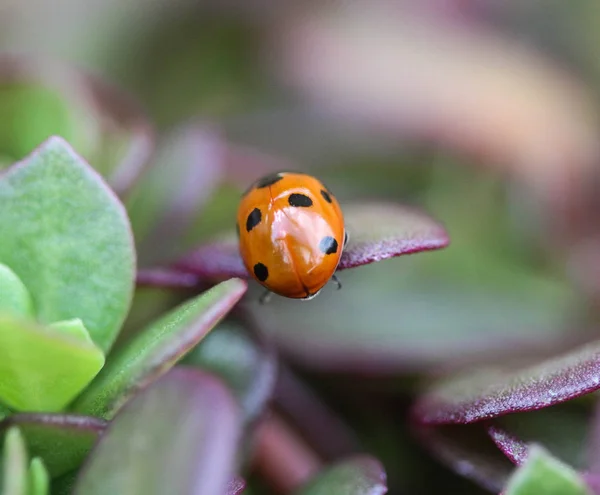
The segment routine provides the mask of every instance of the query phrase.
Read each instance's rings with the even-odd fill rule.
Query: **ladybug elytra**
[[[306,174],[290,172],[278,172],[255,181],[243,196],[237,213],[237,228],[241,256],[248,272],[269,291],[288,298],[308,300],[316,296],[331,279],[342,287],[334,275],[348,238],[340,205],[330,190],[314,177]]]

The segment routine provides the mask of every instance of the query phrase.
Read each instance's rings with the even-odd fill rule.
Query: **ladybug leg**
[[[260,305],[261,304],[267,304],[271,299],[273,294],[271,291],[267,290],[266,289],[260,297],[259,300]]]
[[[341,283],[335,274],[332,276],[332,280],[337,286],[337,290],[340,290],[342,288],[342,284]]]

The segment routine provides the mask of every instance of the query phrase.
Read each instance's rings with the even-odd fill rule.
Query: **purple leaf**
[[[141,175],[148,163],[154,151],[155,141],[154,130],[139,104],[116,86],[89,74],[81,73],[82,82],[88,86],[94,105],[100,110],[107,121],[104,125],[102,138],[103,148],[97,152],[108,154],[93,162],[108,162],[107,176],[109,182],[117,194],[124,196],[130,190]],[[115,150],[110,149],[111,143],[118,151],[119,160],[113,164],[109,163],[114,159]]]
[[[341,461],[321,471],[315,477],[294,493],[298,495],[382,495],[388,492],[385,469],[377,459],[367,455],[357,455]]]
[[[178,270],[187,271],[197,276],[202,280],[211,280],[220,281],[231,277],[244,278],[248,278],[249,274],[244,265],[240,255],[237,240],[231,235],[230,239],[201,246],[175,263],[174,267]]]
[[[175,130],[160,142],[152,164],[127,201],[127,209],[131,219],[140,257],[138,266],[146,266],[170,260],[182,254],[183,242],[197,216],[213,193],[223,175],[226,156],[226,145],[216,131],[208,125],[194,122]]]
[[[29,452],[32,457],[41,457],[51,476],[56,477],[77,468],[84,459],[99,435],[106,428],[106,422],[95,417],[61,414],[27,413],[21,413],[10,416],[0,423],[0,432],[5,433],[11,426],[17,426],[21,432],[27,444]]]
[[[525,442],[504,430],[494,425],[488,427],[488,433],[504,454],[514,463],[520,467],[526,460],[532,445]],[[585,472],[580,475],[594,494],[600,494],[600,476],[589,472]]]
[[[526,411],[539,409],[590,393],[600,388],[600,342],[595,341],[564,354],[542,361],[535,365],[513,370],[478,371],[472,370],[460,376],[440,383],[418,400],[413,412],[416,419],[425,424],[469,423],[520,411]]]
[[[490,440],[484,429],[481,425],[469,425],[467,426],[416,426],[413,430],[417,437],[434,456],[458,474],[473,481],[492,492],[499,492],[505,484],[514,467],[507,458],[502,455]]]
[[[587,460],[590,471],[599,475],[600,475],[600,400],[596,400],[594,411],[591,421],[589,435],[588,433],[587,448]]]
[[[581,475],[584,481],[588,487],[594,495],[600,495],[600,476],[596,474],[582,473]]]
[[[350,238],[348,246],[343,251],[338,270],[343,270],[402,255],[443,248],[449,244],[448,235],[441,225],[425,214],[415,209],[392,203],[374,203],[343,204],[345,220]],[[188,271],[206,279],[221,279],[231,277],[249,277],[242,261],[235,236],[231,236],[225,240],[202,246],[175,264],[178,269]]]
[[[360,442],[355,431],[306,383],[289,368],[284,363],[280,363],[274,397],[275,404],[278,410],[293,422],[295,428],[323,459],[334,459],[351,454],[360,450]]]
[[[537,411],[504,415],[491,423],[488,428],[488,434],[497,445],[514,464],[520,465],[528,454],[528,450],[532,444],[541,445],[559,459],[577,469],[584,469],[587,463],[584,446],[588,435],[589,419],[589,413],[587,409],[569,402]]]
[[[173,289],[188,289],[198,287],[200,283],[199,277],[193,274],[165,268],[156,268],[152,269],[143,269],[139,270],[136,276],[136,285],[139,287],[157,287]]]
[[[228,483],[227,488],[226,495],[239,495],[244,492],[246,486],[245,479],[238,477],[231,479]]]
[[[518,466],[522,465],[526,459],[529,452],[529,445],[498,426],[494,425],[490,425],[487,429],[488,433],[494,442],[498,447],[508,458],[512,462]]]
[[[350,237],[350,241],[342,256],[338,269],[343,270],[402,255],[443,248],[449,244],[449,238],[444,228],[429,216],[415,209],[389,203],[365,203],[344,206],[344,213],[346,224]]]
[[[233,392],[242,408],[244,426],[254,426],[266,410],[274,389],[277,372],[277,363],[273,348],[259,332],[251,332],[251,328],[247,321],[241,322],[231,318],[221,323],[198,345],[187,354],[180,364],[193,366],[221,377]]]
[[[142,493],[150,495],[167,493],[191,495],[222,495],[228,491],[228,481],[232,478],[241,425],[238,406],[227,388],[213,376],[188,368],[176,368],[149,387],[138,393],[115,417],[93,450],[79,476],[74,491],[74,495],[135,495]]]

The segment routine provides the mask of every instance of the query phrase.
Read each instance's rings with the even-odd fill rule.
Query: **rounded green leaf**
[[[382,495],[387,493],[386,474],[380,462],[368,455],[354,457],[338,463],[324,470],[306,485],[296,492],[296,495]]]
[[[52,478],[58,477],[74,469],[78,468],[89,452],[98,437],[106,427],[106,423],[100,419],[86,416],[57,414],[20,413],[11,416],[0,423],[0,431],[17,426],[26,442],[31,455],[43,459],[45,467]]]
[[[10,267],[23,282],[31,294],[38,319],[45,324],[80,317],[96,344],[105,352],[110,348],[128,311],[133,292],[135,271],[135,252],[128,219],[122,205],[97,173],[60,137],[52,137],[24,160],[8,169],[0,178],[0,261]]]
[[[517,469],[509,481],[504,494],[509,495],[592,495],[584,481],[575,470],[553,457],[540,446],[533,445],[523,466]]]
[[[179,360],[206,336],[211,329],[224,317],[246,292],[247,286],[245,281],[238,279],[232,279],[218,285],[175,308],[145,329],[112,355],[103,370],[72,406],[73,411],[94,416],[109,418],[139,389],[165,373]]]
[[[6,265],[0,263],[0,313],[8,313],[17,316],[33,316],[33,307],[31,297],[27,289],[15,273]]]
[[[0,401],[17,410],[40,411],[56,411],[62,409],[87,385],[103,366],[104,356],[100,349],[92,343],[51,328],[45,328],[30,321],[15,319],[6,315],[0,315]]]
[[[241,424],[238,408],[228,389],[214,377],[190,368],[177,368],[137,395],[117,414],[91,454],[76,484],[74,495],[150,495],[181,494],[223,495],[233,472],[236,449],[240,434]]]

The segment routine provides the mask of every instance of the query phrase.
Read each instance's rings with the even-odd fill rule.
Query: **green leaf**
[[[31,455],[42,459],[47,470],[51,476],[55,478],[78,468],[91,449],[97,438],[107,426],[105,422],[97,418],[75,415],[22,413],[12,415],[0,424],[0,430],[7,429],[14,426],[18,427],[27,444]]]
[[[46,495],[49,493],[50,479],[48,472],[46,469],[42,460],[36,457],[32,459],[29,467],[28,478],[28,495]]]
[[[228,389],[219,381],[213,377],[191,368],[176,368],[133,398],[115,417],[89,457],[76,484],[74,495],[143,495],[184,494],[223,495],[233,471],[236,450],[241,428],[238,408]]]
[[[11,428],[7,433],[4,441],[3,462],[3,470],[2,495],[27,495],[27,471],[28,457],[26,447],[18,428]]]
[[[245,281],[238,279],[232,279],[218,285],[175,308],[135,336],[125,345],[112,355],[103,370],[72,406],[72,410],[80,413],[98,417],[109,418],[140,388],[156,379],[167,371],[205,337],[212,328],[224,317],[246,292],[247,286]]]
[[[0,123],[0,150],[3,155],[8,155],[13,161],[22,159],[25,155],[29,153],[40,143],[52,135],[59,135],[79,145],[88,144],[85,139],[87,132],[81,132],[81,122],[77,122],[79,116],[70,97],[62,94],[54,88],[42,86],[36,82],[19,81],[14,83],[3,81],[0,85],[0,113],[3,117]]]
[[[0,113],[3,117],[0,123],[0,170],[16,160],[20,160],[43,141],[54,135],[59,136],[66,140],[102,174],[119,194],[126,192],[133,184],[141,172],[153,149],[153,129],[138,104],[118,88],[100,79],[66,64],[32,59],[26,56],[4,56],[0,60]]]
[[[355,456],[325,469],[303,487],[294,494],[299,495],[382,495],[387,492],[386,479],[386,474],[380,462],[369,456]]]
[[[52,480],[51,485],[51,491],[52,495],[73,495],[73,491],[76,479],[77,479],[78,471],[72,471]]]
[[[250,423],[256,419],[265,408],[275,386],[276,366],[274,356],[266,347],[264,343],[250,337],[247,330],[239,323],[235,321],[225,321],[220,324],[197,346],[182,360],[182,364],[188,364],[213,373],[225,381],[231,388],[242,407],[246,424]]]
[[[88,331],[83,324],[80,318],[74,318],[74,319],[57,322],[50,324],[48,327],[57,331],[65,335],[68,335],[76,339],[94,346],[94,343]]]
[[[544,449],[537,445],[533,445],[524,464],[515,471],[508,482],[505,495],[592,495],[586,485],[575,470],[553,457]]]
[[[17,316],[33,316],[33,307],[31,297],[27,289],[17,275],[6,265],[0,263],[0,313],[8,313]]]
[[[93,344],[49,328],[44,328],[30,321],[16,319],[5,315],[0,315],[0,400],[12,408],[18,410],[43,411],[57,411],[64,407],[87,385],[103,366],[104,356],[101,350]]]
[[[21,162],[8,169],[0,180],[0,260],[11,268],[23,282],[32,296],[38,319],[47,324],[79,317],[97,345],[105,352],[110,348],[128,311],[134,287],[135,253],[128,219],[122,205],[97,173],[60,137],[52,137]]]

